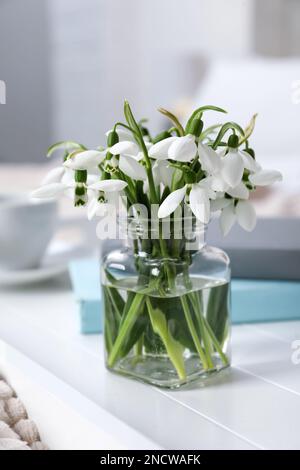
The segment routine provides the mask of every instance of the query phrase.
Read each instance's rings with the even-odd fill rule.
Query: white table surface
[[[292,363],[292,341],[300,339],[300,322],[290,322],[234,326],[232,346],[233,352],[233,367],[206,387],[195,386],[177,391],[165,391],[111,374],[104,368],[102,335],[79,335],[77,307],[67,279],[57,280],[44,285],[20,288],[0,288],[0,337],[38,363],[100,407],[115,416],[125,424],[154,442],[158,447],[170,449],[300,449],[300,366]]]

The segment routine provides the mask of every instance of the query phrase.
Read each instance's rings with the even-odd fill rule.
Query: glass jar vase
[[[229,259],[225,252],[219,249],[205,244],[205,227],[191,217],[172,219],[166,229],[165,223],[158,222],[153,225],[151,220],[137,220],[129,217],[126,221],[126,239],[124,247],[107,254],[102,262],[102,286],[105,309],[104,329],[106,361],[107,368],[112,371],[154,385],[167,388],[176,388],[196,380],[203,380],[230,365],[230,270]]]

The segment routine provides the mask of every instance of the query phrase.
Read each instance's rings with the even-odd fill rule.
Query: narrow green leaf
[[[73,141],[60,141],[50,146],[47,151],[47,157],[49,157],[57,150],[64,150],[71,151],[76,149],[87,150],[87,148],[81,144],[78,143]]]
[[[183,128],[177,117],[174,114],[167,110],[163,108],[158,108],[158,111],[162,114],[169,118],[173,123],[178,130],[180,135],[183,136],[184,136],[185,133]]]
[[[239,145],[240,144],[241,144],[247,140],[248,140],[252,133],[253,133],[255,126],[256,119],[258,115],[257,113],[253,115],[250,121],[246,127],[244,131],[244,137],[240,137]]]

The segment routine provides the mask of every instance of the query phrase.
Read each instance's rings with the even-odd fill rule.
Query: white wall
[[[129,100],[138,116],[149,115],[153,127],[158,128],[162,118],[155,111],[159,105],[172,106],[176,99],[190,94],[194,91],[205,69],[205,56],[210,57],[226,54],[237,56],[248,53],[251,47],[251,0],[226,0],[226,6],[223,0],[143,0],[50,0],[49,6],[52,43],[52,72],[54,116],[54,140],[65,137],[76,138],[92,146],[101,141],[101,136],[115,120],[122,117],[122,104],[125,97]]]

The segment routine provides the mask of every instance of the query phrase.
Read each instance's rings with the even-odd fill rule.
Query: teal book
[[[233,279],[231,287],[232,311],[232,322],[236,324],[244,323],[259,322],[293,320],[300,319],[300,281],[291,281],[244,279]],[[95,259],[84,259],[71,262],[69,269],[75,297],[79,305],[80,325],[81,333],[87,334],[92,333],[98,333],[102,331],[103,308],[101,299],[100,278],[100,271],[99,262]]]
[[[103,316],[101,299],[100,276],[100,268],[98,260],[87,258],[72,261],[69,265],[69,271],[74,294],[79,307],[79,311],[80,329],[81,333],[86,334],[98,333],[102,332],[102,320]]]

